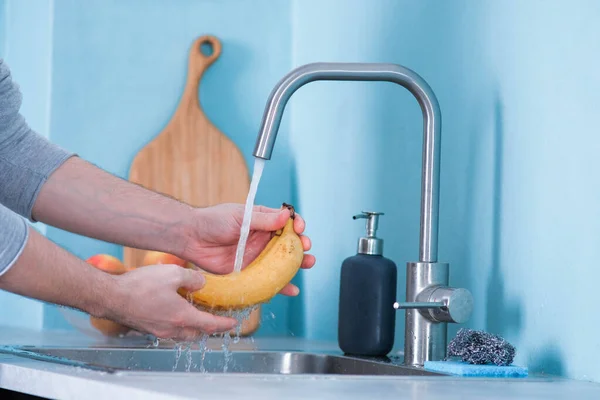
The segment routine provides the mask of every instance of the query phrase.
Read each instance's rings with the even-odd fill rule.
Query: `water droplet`
[[[204,363],[205,359],[206,353],[210,351],[207,344],[209,336],[208,334],[204,334],[201,339],[198,345],[199,345],[199,349],[201,354],[200,360],[200,364],[199,368],[200,372],[204,373],[205,371]]]
[[[224,363],[223,372],[227,372],[232,355],[232,354],[229,348],[231,337],[229,332],[228,332],[224,334],[222,349],[224,353]]]
[[[192,368],[192,356],[191,343],[188,343],[185,350],[186,356],[186,363],[185,368],[186,372],[190,372],[190,371]]]
[[[175,348],[176,352],[175,357],[174,367],[173,365],[172,371],[176,371],[180,357],[181,357],[182,350],[182,346],[181,344],[177,344]]]

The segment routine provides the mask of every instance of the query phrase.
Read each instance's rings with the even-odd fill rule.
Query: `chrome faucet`
[[[389,305],[399,309],[405,309],[404,364],[421,368],[427,360],[441,360],[446,357],[447,335],[447,323],[463,323],[469,319],[473,308],[473,298],[468,290],[449,287],[449,264],[437,262],[439,178],[441,115],[437,99],[429,85],[416,73],[400,65],[383,63],[314,63],[301,66],[293,70],[281,79],[270,93],[261,124],[253,155],[258,158],[270,160],[285,106],[294,92],[305,84],[315,81],[386,81],[398,84],[406,88],[415,96],[422,110],[424,132],[422,166],[419,262],[407,262],[406,277],[406,302]]]

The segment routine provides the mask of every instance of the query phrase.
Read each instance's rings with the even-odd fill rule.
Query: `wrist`
[[[189,245],[195,230],[196,216],[194,210],[196,209],[188,205],[182,204],[177,213],[173,215],[173,219],[167,232],[166,236],[166,240],[163,239],[159,246],[164,246],[164,248],[158,248],[159,251],[162,251],[185,259],[189,252]]]
[[[94,317],[103,318],[111,318],[119,307],[123,307],[122,295],[120,292],[117,277],[102,271],[94,270],[95,275],[90,278],[91,284],[88,290],[84,291],[85,295],[82,300],[81,309]]]
[[[176,255],[180,257],[185,253],[186,244],[189,239],[189,235],[193,230],[191,226],[193,219],[193,207],[187,204],[171,198],[163,196],[159,194],[156,198],[158,200],[154,206],[153,214],[155,218],[147,218],[151,221],[146,230],[146,234],[142,240],[144,243],[134,247],[149,249]]]
[[[198,254],[198,246],[199,242],[198,233],[200,228],[206,225],[206,219],[202,208],[190,209],[190,215],[178,225],[178,231],[176,234],[180,246],[177,252],[173,254],[185,260],[190,261]]]

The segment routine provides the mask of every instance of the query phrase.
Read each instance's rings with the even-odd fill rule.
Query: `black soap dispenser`
[[[385,356],[391,351],[394,343],[396,311],[393,306],[396,299],[397,273],[397,266],[393,261],[383,256],[383,239],[375,237],[378,226],[378,217],[384,213],[372,212],[363,212],[352,219],[367,218],[366,225],[367,236],[359,238],[357,254],[347,258],[342,262],[339,303],[338,343],[341,350],[348,355],[369,356]]]

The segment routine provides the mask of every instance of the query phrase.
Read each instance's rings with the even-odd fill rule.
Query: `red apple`
[[[184,260],[174,255],[168,253],[157,251],[148,251],[145,255],[142,264],[142,266],[154,265],[159,264],[171,264],[178,265],[185,268],[187,262]]]

